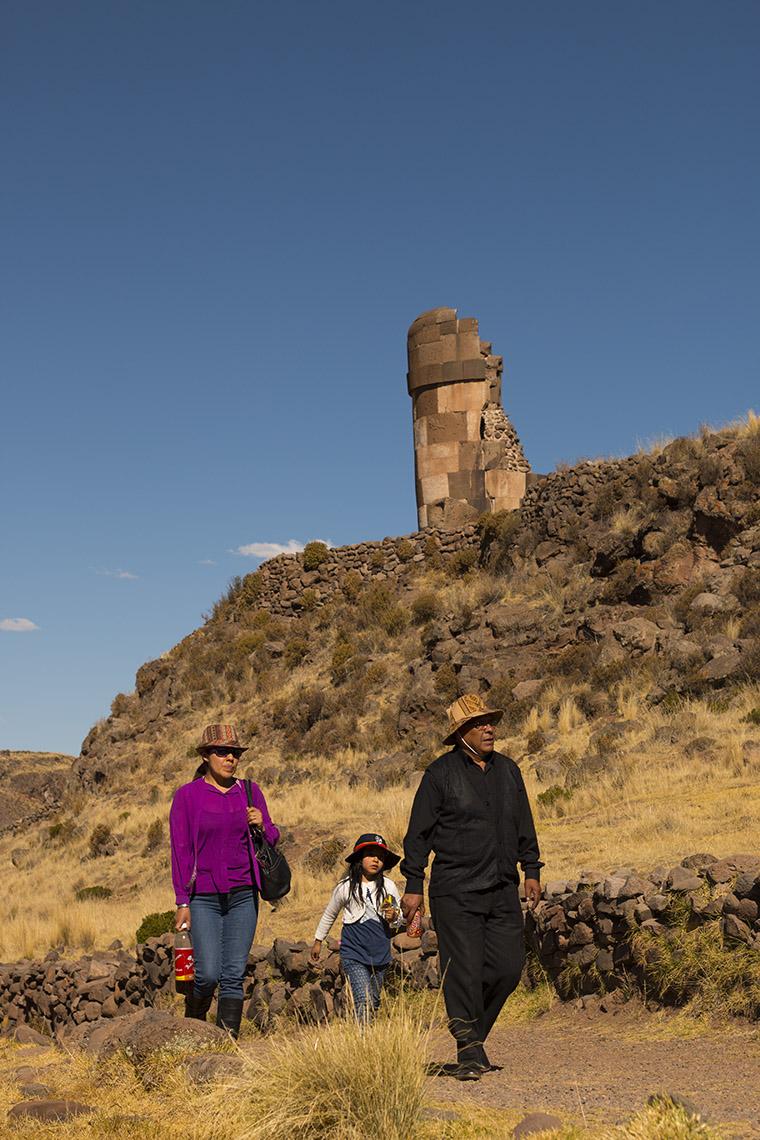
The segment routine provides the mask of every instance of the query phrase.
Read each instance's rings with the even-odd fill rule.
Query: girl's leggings
[[[360,1021],[369,1021],[379,1006],[381,991],[387,966],[372,967],[353,961],[342,960],[343,971],[348,980],[352,993],[356,1017]]]

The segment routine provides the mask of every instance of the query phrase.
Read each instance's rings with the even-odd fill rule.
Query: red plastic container
[[[191,936],[189,930],[182,929],[175,934],[174,947],[174,970],[176,983],[188,983],[194,981],[194,956]]]

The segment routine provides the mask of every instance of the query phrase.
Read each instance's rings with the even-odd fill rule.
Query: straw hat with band
[[[215,747],[227,747],[231,750],[241,754],[248,749],[240,741],[235,726],[228,724],[213,724],[205,727],[202,734],[201,741],[196,750],[201,756],[205,756],[206,750]]]
[[[447,713],[449,721],[449,732],[442,742],[447,745],[456,743],[455,737],[470,721],[484,717],[488,717],[492,724],[497,724],[502,718],[504,710],[487,707],[481,697],[476,694],[465,694],[453,702],[447,709]]]
[[[344,859],[348,863],[353,863],[362,857],[366,848],[372,847],[381,849],[384,854],[384,863],[386,870],[394,867],[400,860],[401,856],[393,852],[387,845],[382,835],[375,833],[366,833],[359,836],[354,845],[353,851]]]

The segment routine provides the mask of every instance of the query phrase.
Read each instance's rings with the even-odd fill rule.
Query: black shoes
[[[224,997],[219,997],[217,1005],[217,1013],[216,1022],[217,1026],[229,1032],[233,1039],[238,1039],[243,1007],[243,999]]]
[[[453,1067],[451,1075],[456,1079],[460,1081],[476,1081],[480,1080],[486,1070],[483,1066],[475,1064],[458,1064]]]
[[[202,996],[197,996],[194,991],[185,996],[185,1017],[198,1020],[205,1021],[213,998],[213,994]]]

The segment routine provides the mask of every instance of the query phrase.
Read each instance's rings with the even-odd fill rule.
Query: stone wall
[[[303,554],[281,555],[266,562],[255,572],[258,605],[276,615],[292,616],[307,607],[321,606],[343,590],[347,573],[355,574],[362,583],[403,580],[417,571],[424,560],[437,557],[445,562],[463,550],[479,548],[479,537],[475,526],[470,524],[457,531],[429,528],[398,538],[393,538],[330,549],[324,561],[314,570],[305,570]]]
[[[408,390],[413,402],[416,485],[419,524],[455,527],[487,511],[517,509],[526,490],[526,476],[530,469],[518,437],[501,404],[502,357],[492,354],[490,343],[480,340],[477,318],[458,318],[456,309],[436,308],[415,319],[408,332]]]
[[[587,871],[571,882],[546,882],[537,910],[526,916],[526,944],[532,954],[524,981],[543,975],[554,981],[562,997],[608,991],[637,984],[644,988],[650,953],[656,955],[658,941],[674,937],[677,931],[711,924],[721,933],[726,951],[742,946],[760,951],[760,856],[738,855],[721,859],[702,853],[685,858],[678,866],[656,868],[644,875],[625,867],[608,874]],[[0,966],[0,1014],[5,1032],[13,1032],[22,1023],[59,1038],[76,1025],[123,1015],[153,1004],[159,995],[173,992],[172,934],[149,940],[132,954],[115,942],[108,950],[67,962],[54,950],[43,959]],[[254,946],[249,957],[245,984],[246,1014],[262,1031],[270,1028],[276,1017],[289,1016],[304,1020],[322,1020],[345,1009],[347,999],[335,940],[329,939],[318,967],[309,961],[309,944],[278,938],[271,947]],[[401,933],[394,938],[391,977],[404,977],[412,988],[438,988],[440,981],[436,934],[428,917],[420,940]]]

